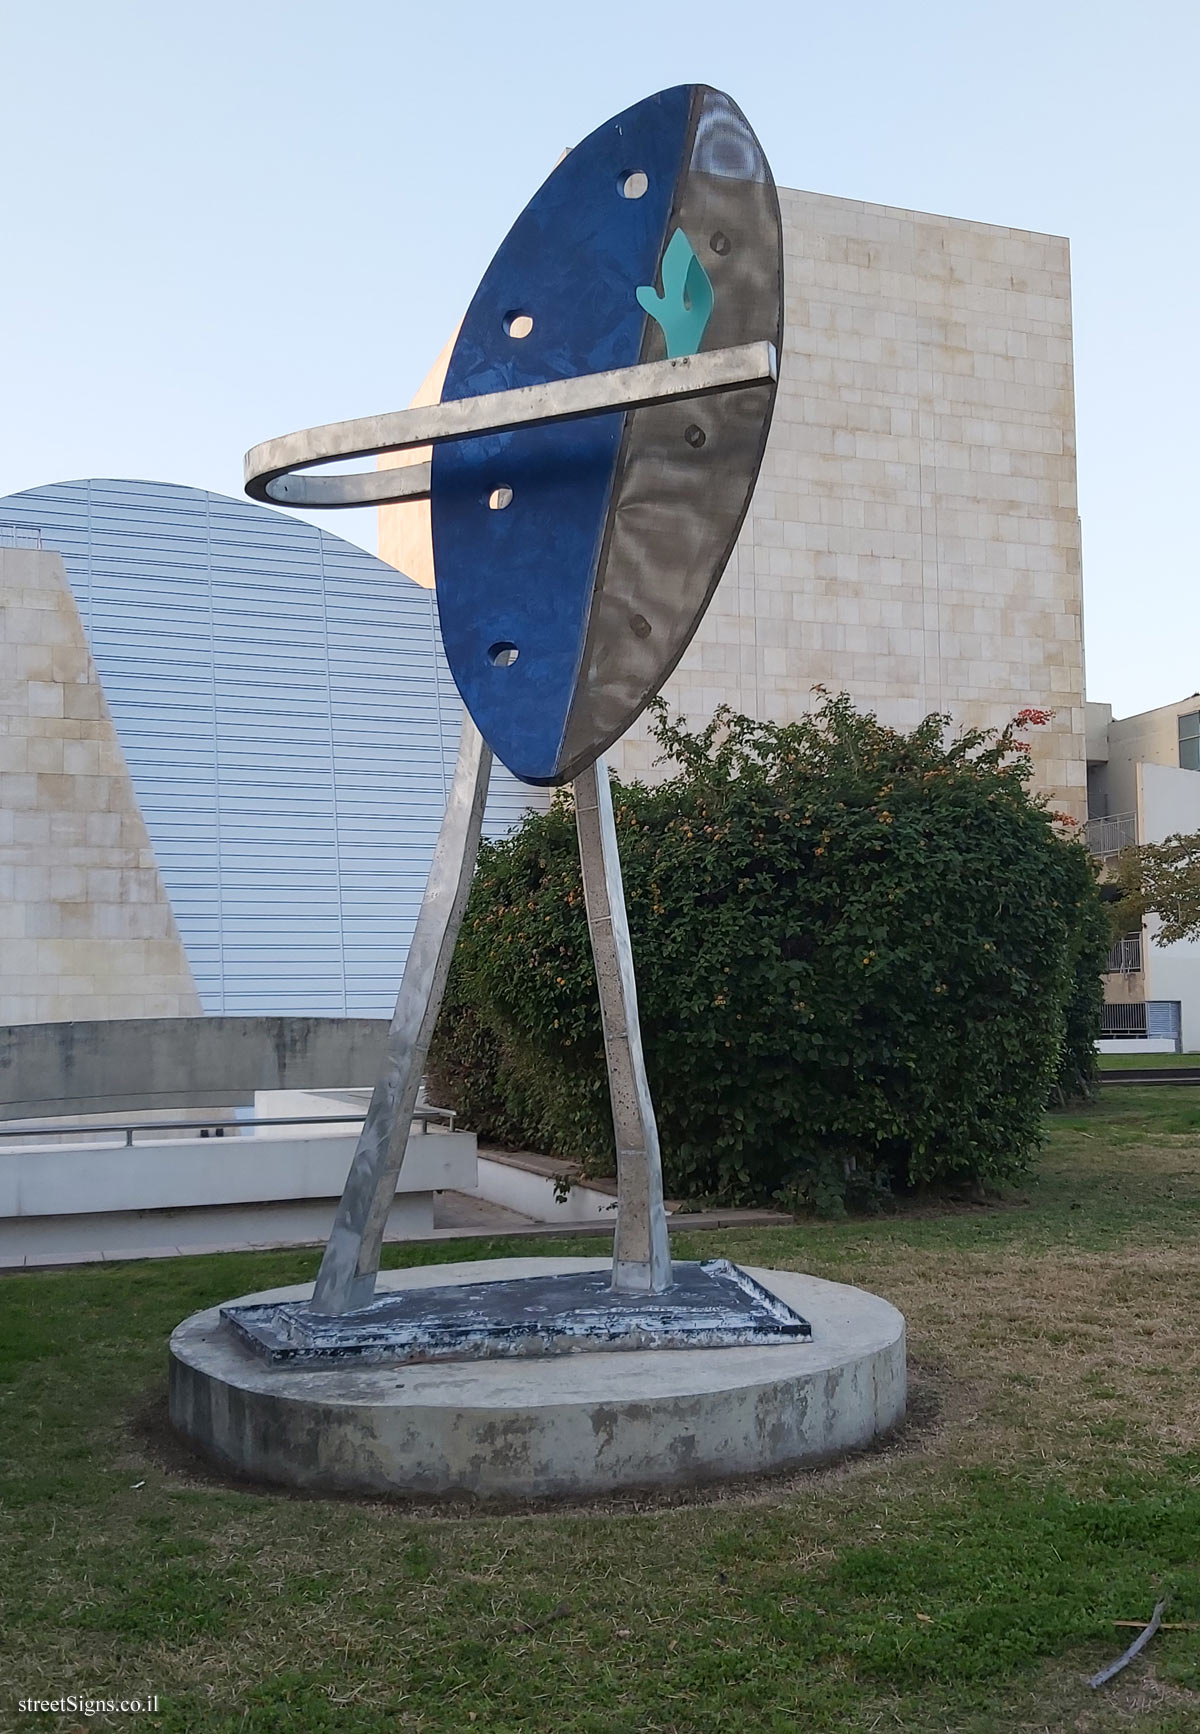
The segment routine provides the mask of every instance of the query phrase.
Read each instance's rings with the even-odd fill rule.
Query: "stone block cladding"
[[[60,556],[40,549],[0,549],[0,958],[0,1025],[65,1020],[198,1014],[200,1004]]]
[[[1000,726],[1027,705],[1054,711],[1050,727],[1032,732],[1036,787],[1077,820],[1086,816],[1080,533],[1076,492],[1069,250],[1063,238],[781,189],[785,241],[786,333],[775,417],[757,490],[738,545],[698,634],[664,691],[673,708],[700,724],[723,702],[753,716],[787,722],[812,707],[814,685],[845,691],[895,726],[911,727],[931,711],[949,711],[956,726]],[[620,775],[652,777],[655,749],[643,719],[608,755]]]
[[[671,705],[700,724],[722,703],[759,718],[791,721],[812,707],[814,685],[845,691],[895,726],[912,727],[931,711],[949,712],[955,726],[999,727],[1026,706],[1054,711],[1051,726],[1031,733],[1036,788],[1076,820],[1087,817],[1080,530],[1077,512],[1069,247],[1058,237],[780,188],[785,244],[786,329],[779,396],[760,480],[739,542],[699,633],[664,690]],[[380,509],[380,555],[426,585],[434,580],[426,505],[397,505]],[[608,753],[623,776],[658,777],[645,719]],[[440,397],[449,343],[413,400],[426,404]]]

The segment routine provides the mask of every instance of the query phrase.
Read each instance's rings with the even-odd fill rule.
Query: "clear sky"
[[[660,87],[696,79],[726,88],[750,115],[782,185],[1070,236],[1072,246],[1089,693],[1126,714],[1200,689],[1198,222],[1200,7],[1195,0],[724,0],[509,0],[274,0],[0,0],[0,493],[88,474],[152,478],[240,493],[242,453],[256,440],[321,422],[404,406],[439,349],[509,224],[563,150],[612,113]],[[323,526],[374,546],[374,514],[324,514]]]

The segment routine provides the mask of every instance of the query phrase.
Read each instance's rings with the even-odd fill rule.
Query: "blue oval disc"
[[[625,731],[666,680],[694,633],[734,545],[758,472],[775,396],[772,384],[442,445],[433,454],[431,515],[439,614],[448,662],[465,703],[488,743],[514,775],[539,786],[566,782]],[[566,156],[513,225],[471,301],[449,363],[443,401],[550,381],[768,338],[779,348],[782,334],[781,232],[774,182],[756,137],[731,99],[705,86],[680,86],[652,96],[601,126]]]

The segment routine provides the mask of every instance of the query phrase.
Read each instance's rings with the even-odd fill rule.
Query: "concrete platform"
[[[179,1325],[170,1342],[170,1414],[176,1428],[211,1459],[253,1479],[330,1492],[533,1499],[603,1494],[623,1489],[675,1486],[825,1461],[867,1443],[899,1424],[906,1406],[905,1326],[902,1315],[886,1301],[860,1290],[797,1273],[752,1268],[751,1274],[813,1324],[812,1343],[733,1348],[583,1353],[545,1359],[478,1361],[332,1371],[272,1369],[236,1340],[213,1307]],[[381,1274],[379,1291],[607,1268],[605,1259],[507,1259],[432,1266]],[[241,1302],[307,1298],[308,1285],[241,1297]]]
[[[5,1141],[0,1148],[0,1262],[84,1259],[91,1253],[131,1256],[167,1245],[193,1249],[327,1240],[355,1149],[356,1135],[343,1128],[299,1125],[294,1131],[285,1126],[215,1138],[155,1134],[126,1144],[124,1128],[99,1128],[94,1139],[82,1143]],[[387,1221],[392,1238],[428,1237],[434,1232],[434,1195],[445,1190],[474,1191],[477,1175],[476,1140],[471,1132],[413,1132]]]

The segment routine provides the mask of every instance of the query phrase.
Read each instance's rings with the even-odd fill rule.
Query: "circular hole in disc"
[[[496,667],[509,667],[517,661],[519,654],[517,647],[513,643],[506,641],[499,641],[491,646],[487,653],[489,662]]]
[[[727,235],[718,230],[710,238],[710,248],[716,255],[725,256],[731,251],[731,241]]]
[[[513,311],[509,313],[503,321],[505,333],[515,340],[525,339],[533,329],[533,318],[526,313]]]
[[[684,431],[685,441],[694,449],[700,449],[706,442],[706,434],[697,424],[689,424]]]
[[[506,485],[502,485],[493,489],[489,495],[487,503],[490,509],[497,511],[506,509],[512,502],[514,496],[512,488]]]
[[[619,190],[622,196],[627,199],[640,199],[648,189],[648,177],[644,171],[629,171],[621,177],[619,183]]]
[[[643,615],[635,614],[630,617],[629,623],[630,629],[640,639],[646,639],[651,633],[651,624]]]

